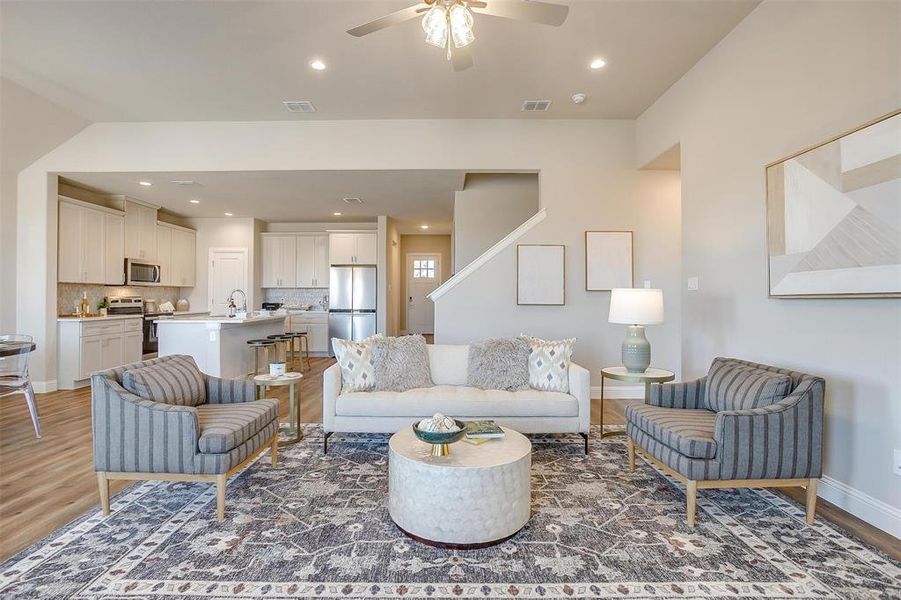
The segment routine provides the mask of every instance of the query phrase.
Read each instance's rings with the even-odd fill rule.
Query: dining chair
[[[0,397],[21,393],[25,395],[27,404],[37,438],[42,437],[33,387],[28,372],[28,359],[30,354],[35,348],[32,336],[24,335],[0,335]]]

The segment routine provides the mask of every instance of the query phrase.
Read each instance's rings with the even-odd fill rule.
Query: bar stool
[[[267,338],[275,343],[276,353],[276,360],[281,359],[287,365],[289,361],[288,354],[289,350],[291,350],[293,358],[292,341],[293,341],[290,335],[282,334],[267,335]]]
[[[264,363],[267,367],[266,373],[268,370],[269,357],[270,349],[275,349],[275,341],[268,339],[253,339],[246,342],[250,347],[253,354],[254,372],[248,375],[255,376],[260,373],[259,364],[259,351],[264,350]]]
[[[291,336],[292,340],[291,344],[292,348],[292,353],[295,352],[300,355],[301,363],[301,370],[304,371],[304,360],[306,363],[306,370],[311,370],[311,365],[309,355],[309,343],[308,336],[306,331],[297,331],[293,332],[286,332],[286,336]],[[295,342],[297,342],[297,346],[295,346]]]

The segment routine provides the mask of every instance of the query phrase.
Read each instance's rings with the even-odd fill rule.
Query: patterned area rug
[[[753,490],[700,492],[697,528],[691,531],[684,524],[683,490],[645,463],[627,473],[624,438],[593,439],[591,456],[583,456],[581,440],[574,436],[533,436],[532,517],[527,526],[509,541],[489,549],[465,551],[441,550],[409,540],[393,524],[387,512],[387,445],[385,436],[334,436],[329,455],[322,455],[321,430],[307,425],[305,442],[284,449],[276,470],[263,458],[228,483],[226,522],[216,522],[213,485],[144,482],[115,497],[112,515],[104,520],[98,511],[85,515],[0,566],[0,597],[6,598],[416,598],[724,598],[901,598],[901,566],[818,518],[814,527],[806,527],[802,507],[775,494]]]

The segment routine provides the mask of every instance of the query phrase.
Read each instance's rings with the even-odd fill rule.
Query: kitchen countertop
[[[143,314],[127,314],[129,315],[91,316],[84,317],[68,316],[59,316],[57,321],[64,322],[62,321],[81,322],[114,320],[133,319],[139,319],[143,318]]]
[[[155,321],[158,325],[210,324],[251,325],[259,323],[270,322],[284,320],[285,315],[263,316],[252,316],[244,319],[230,318],[224,315],[211,315],[209,316],[189,316],[182,318],[162,318]]]

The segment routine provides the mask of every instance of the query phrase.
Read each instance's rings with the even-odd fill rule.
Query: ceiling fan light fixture
[[[445,7],[441,4],[435,3],[426,13],[422,21],[422,27],[426,34],[425,41],[429,44],[438,47],[443,48],[447,45],[448,31],[448,19]]]
[[[467,46],[474,41],[473,25],[474,21],[471,13],[468,8],[461,4],[454,4],[451,8],[449,14],[449,18],[454,45],[458,48]]]

